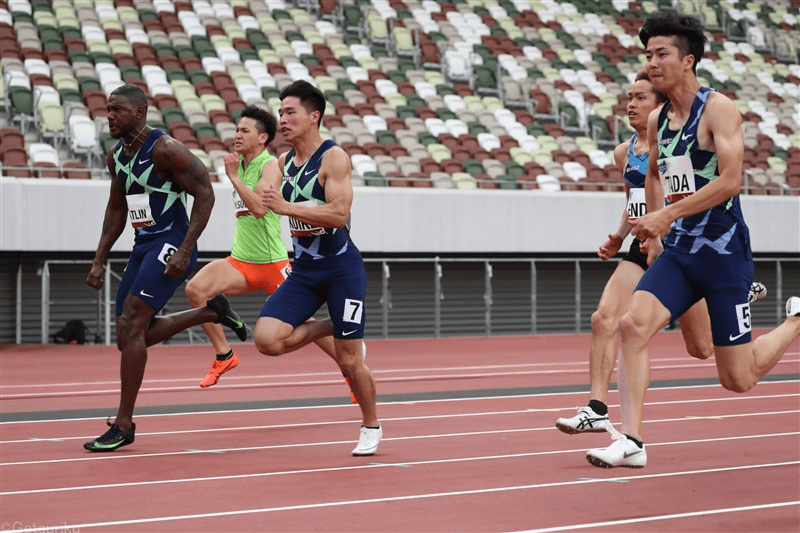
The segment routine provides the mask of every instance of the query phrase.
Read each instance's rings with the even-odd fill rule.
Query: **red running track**
[[[610,444],[608,434],[566,436],[554,428],[554,421],[587,402],[589,335],[369,341],[369,364],[376,378],[385,437],[375,457],[355,458],[349,454],[357,439],[360,417],[334,364],[313,346],[280,358],[261,357],[250,344],[237,346],[242,363],[208,390],[197,386],[213,356],[210,346],[154,346],[137,406],[137,442],[112,454],[89,454],[80,444],[105,431],[104,418],[115,413],[118,400],[118,351],[102,346],[3,346],[0,361],[0,521],[4,530],[95,531],[651,531],[800,532],[800,343],[795,342],[767,379],[745,395],[725,391],[717,382],[714,362],[688,358],[679,332],[659,333],[651,346],[652,380],[645,411],[645,434],[649,463],[643,470],[594,468],[585,459],[585,450]],[[611,405],[612,420],[619,421],[619,406]]]

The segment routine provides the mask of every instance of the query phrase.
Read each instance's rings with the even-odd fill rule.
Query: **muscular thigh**
[[[224,259],[218,259],[206,265],[190,280],[189,284],[201,294],[210,294],[222,293],[228,295],[237,295],[249,293],[247,281],[243,275],[232,265]]]
[[[157,312],[164,307],[177,289],[186,279],[194,267],[197,257],[197,249],[194,250],[187,271],[179,279],[172,279],[164,273],[167,262],[172,254],[176,252],[182,241],[182,237],[174,236],[135,246],[119,287],[116,300],[116,316],[121,316],[123,305],[128,294],[135,296],[143,301]]]
[[[627,308],[633,293],[644,271],[641,267],[632,262],[625,261],[621,261],[608,281],[602,293],[598,309],[603,315],[621,317]]]
[[[365,315],[364,305],[366,290],[366,274],[363,261],[360,255],[355,254],[340,265],[336,277],[330,280],[327,291],[327,301],[329,313],[334,325],[334,339],[360,339],[364,337]]]
[[[291,266],[288,260],[271,263],[260,264],[243,262],[229,256],[224,260],[239,273],[246,282],[246,290],[248,293],[258,290],[263,290],[268,294],[273,294],[278,287],[286,280],[292,270]]]
[[[645,291],[654,295],[669,312],[671,320],[675,320],[682,315],[698,301],[702,298],[696,285],[691,278],[688,266],[684,263],[682,255],[675,254],[669,249],[663,252],[644,273],[635,291]]]
[[[702,287],[703,294],[706,299],[711,324],[714,346],[734,346],[749,343],[751,339],[751,321],[750,308],[747,297],[754,273],[753,263],[743,250],[732,254],[723,255],[711,254],[695,258],[696,263],[697,281]]]
[[[267,300],[261,310],[260,317],[270,317],[291,325],[294,329],[313,316],[325,301],[325,291],[314,272],[310,273],[296,268],[293,272],[277,289]]]

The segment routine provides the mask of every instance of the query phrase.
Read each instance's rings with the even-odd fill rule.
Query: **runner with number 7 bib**
[[[382,436],[382,429],[376,415],[374,376],[364,362],[363,342],[365,318],[366,272],[361,254],[350,237],[350,213],[353,197],[350,158],[334,141],[321,139],[319,128],[326,105],[325,95],[309,83],[299,80],[283,89],[281,96],[279,131],[294,148],[279,157],[279,165],[283,170],[283,179],[279,190],[271,186],[262,195],[263,205],[276,213],[289,217],[294,251],[293,272],[268,300],[261,311],[254,333],[255,344],[261,353],[276,356],[295,350],[325,336],[334,335],[335,360],[348,381],[362,411],[362,425],[358,445],[351,453],[358,456],[375,454]],[[329,319],[307,322],[324,303],[328,303]]]

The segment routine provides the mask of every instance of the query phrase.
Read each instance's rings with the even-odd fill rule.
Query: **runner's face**
[[[627,115],[633,128],[641,135],[647,130],[647,121],[651,112],[658,107],[654,91],[653,86],[649,81],[643,80],[638,80],[631,88],[628,94]]]
[[[679,49],[674,43],[675,38],[671,36],[657,36],[649,39],[646,50],[647,63],[646,68],[649,76],[655,89],[662,92],[668,92],[670,88],[679,84],[687,72],[691,72],[691,66],[695,58],[689,54],[681,58]]]
[[[140,115],[139,111],[141,106],[135,101],[126,97],[112,94],[108,99],[107,105],[109,128],[109,133],[113,138],[117,139],[121,138],[130,133],[133,133]]]
[[[236,131],[234,148],[239,154],[251,154],[249,153],[260,154],[264,150],[268,135],[267,133],[259,133],[257,121],[253,118],[245,117],[240,120]]]
[[[319,114],[316,110],[310,113],[302,106],[299,98],[295,97],[286,97],[281,102],[279,110],[279,128],[285,140],[291,143],[293,139],[299,139],[314,127],[315,129]]]

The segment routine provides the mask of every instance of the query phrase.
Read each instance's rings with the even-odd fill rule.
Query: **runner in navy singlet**
[[[596,466],[607,468],[619,466],[639,468],[646,464],[646,454],[642,440],[642,418],[645,392],[649,383],[648,344],[656,332],[702,298],[706,299],[711,319],[716,365],[722,386],[737,393],[749,390],[776,365],[792,341],[800,335],[800,299],[792,296],[787,303],[787,317],[779,327],[751,342],[751,323],[748,296],[754,272],[748,232],[739,204],[743,159],[742,118],[735,104],[727,97],[700,86],[695,73],[707,41],[701,21],[668,9],[650,14],[639,34],[648,60],[646,67],[655,89],[666,93],[670,102],[651,114],[648,121],[650,160],[645,184],[648,214],[632,222],[634,236],[646,240],[652,258],[659,255],[641,279],[630,306],[621,321],[622,347],[626,371],[627,394],[622,399],[623,431],[608,448],[588,451],[587,460]],[[662,252],[661,239],[666,236],[666,244]],[[665,195],[670,205],[664,206]]]
[[[607,405],[609,385],[617,357],[617,333],[621,317],[628,307],[637,284],[648,267],[647,255],[641,252],[639,239],[634,238],[629,251],[622,259],[605,286],[596,311],[592,315],[592,337],[589,355],[590,369],[590,399],[587,406],[578,408],[576,415],[569,418],[559,418],[556,422],[557,429],[569,434],[606,431],[610,423]],[[623,176],[628,199],[616,232],[610,235],[597,252],[602,260],[609,260],[617,254],[631,229],[630,222],[644,215],[646,210],[644,188],[649,158],[649,148],[647,142],[647,122],[649,114],[664,103],[667,96],[654,90],[647,73],[643,70],[638,75],[628,94],[627,112],[631,125],[636,132],[630,140],[619,145],[614,151],[615,161]],[[710,323],[705,300],[700,300],[679,319],[688,354],[699,359],[706,359],[713,354]]]
[[[350,237],[350,213],[353,197],[350,158],[337,144],[321,139],[319,128],[326,105],[324,94],[307,82],[299,80],[282,90],[279,127],[284,138],[294,149],[278,158],[284,173],[280,191],[271,186],[263,195],[264,205],[274,212],[288,217],[294,248],[293,272],[264,305],[254,333],[255,345],[264,354],[275,356],[295,350],[324,336],[333,335],[338,365],[348,381],[362,411],[362,424],[359,442],[352,455],[374,455],[382,436],[382,429],[376,415],[374,377],[364,362],[363,341],[365,318],[366,272],[361,254]],[[324,303],[328,303],[329,319],[307,322]]]
[[[246,327],[231,309],[224,295],[215,295],[201,308],[164,316],[155,317],[194,266],[197,255],[196,242],[207,223],[214,201],[214,196],[206,168],[186,147],[162,132],[146,125],[147,98],[137,85],[124,85],[114,90],[108,98],[109,134],[121,141],[108,153],[107,164],[112,175],[110,195],[97,251],[86,282],[97,291],[103,287],[103,269],[110,250],[121,234],[128,218],[135,231],[135,243],[117,292],[116,309],[116,341],[121,353],[121,391],[119,408],[114,422],[105,434],[84,444],[84,448],[93,452],[109,452],[134,442],[135,426],[132,420],[135,403],[143,377],[147,358],[147,347],[167,339],[179,332],[205,322],[218,322],[232,328],[243,341],[246,336]],[[195,198],[190,219],[186,212],[186,194]]]

